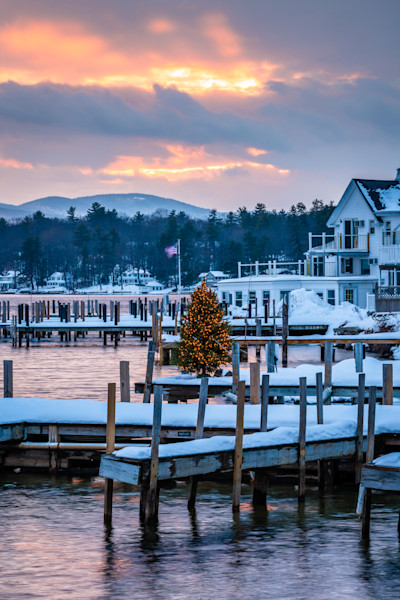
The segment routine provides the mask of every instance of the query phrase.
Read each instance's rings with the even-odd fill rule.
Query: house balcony
[[[356,235],[354,234],[328,234],[324,233],[320,234],[315,234],[309,233],[309,253],[318,254],[329,254],[333,253],[344,254],[368,254],[370,250],[369,239],[369,234]]]
[[[391,265],[395,266],[396,265],[400,266],[400,243],[397,244],[380,246],[379,251],[379,263],[381,266],[386,265],[390,266]]]

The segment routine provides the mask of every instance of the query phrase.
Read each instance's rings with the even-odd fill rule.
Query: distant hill
[[[147,194],[129,193],[125,194],[104,194],[74,198],[51,196],[27,202],[17,206],[0,202],[0,217],[10,220],[22,218],[40,210],[48,217],[66,218],[66,213],[70,206],[76,207],[76,216],[84,216],[94,201],[110,210],[115,209],[118,213],[132,216],[139,211],[145,214],[151,214],[158,210],[163,210],[167,213],[173,210],[177,212],[183,211],[192,217],[204,219],[209,215],[209,209],[202,208],[176,200]]]

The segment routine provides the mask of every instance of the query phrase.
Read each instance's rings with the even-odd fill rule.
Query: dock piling
[[[141,487],[140,504],[140,517],[145,525],[156,522],[158,518],[159,490],[157,475],[159,458],[158,454],[161,432],[162,402],[163,387],[159,385],[154,385],[154,398],[153,421],[152,433],[151,454],[150,472],[148,481],[143,483]]]
[[[240,381],[238,385],[237,405],[236,428],[236,436],[234,454],[233,479],[232,509],[233,513],[239,512],[240,508],[241,485],[242,479],[243,442],[244,415],[245,395],[245,381]]]
[[[306,428],[307,406],[307,377],[301,377],[299,381],[300,394],[299,417],[299,473],[298,496],[298,500],[301,502],[305,500],[305,487],[306,465]]]
[[[13,361],[9,360],[4,360],[3,363],[4,393],[4,398],[13,398]]]
[[[268,482],[268,476],[265,470],[257,469],[255,472],[253,490],[253,500],[252,498],[253,507],[262,508],[266,509]],[[269,374],[264,374],[262,378],[261,399],[261,409],[260,432],[267,432],[268,409],[269,395]]]
[[[129,361],[120,361],[120,390],[121,402],[130,402],[130,382],[129,365]]]
[[[150,341],[149,344],[148,350],[147,367],[146,372],[144,393],[143,400],[144,403],[149,403],[151,396],[151,390],[153,374],[154,362],[155,358],[156,344],[154,341]]]
[[[198,408],[197,422],[196,426],[195,439],[200,439],[203,437],[204,429],[204,424],[205,412],[208,396],[208,378],[202,378],[200,385],[200,390]],[[192,511],[195,507],[195,502],[196,498],[198,477],[196,476],[191,476],[189,481],[188,498],[188,509]]]
[[[361,476],[361,472],[363,461],[363,420],[364,416],[365,394],[365,374],[360,372],[359,377],[358,385],[357,412],[357,426],[356,449],[355,481],[356,485],[360,483]]]
[[[111,454],[115,448],[115,417],[116,387],[116,383],[109,383],[108,386],[107,413],[106,440],[106,453]],[[104,499],[104,523],[111,526],[112,518],[113,482],[113,479],[105,478]]]

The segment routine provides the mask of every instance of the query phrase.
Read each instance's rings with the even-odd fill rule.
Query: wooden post
[[[273,341],[268,341],[268,343],[266,347],[267,369],[268,373],[272,373],[275,372],[275,342]]]
[[[323,388],[322,373],[319,371],[316,375],[316,391],[317,413],[317,424],[323,424]],[[318,485],[320,489],[323,489],[325,484],[325,463],[323,460],[319,460],[317,464],[318,468]]]
[[[239,342],[233,342],[232,345],[232,392],[237,395],[238,390],[238,386],[240,375],[240,346]]]
[[[306,464],[306,429],[307,407],[307,377],[301,377],[299,382],[300,392],[299,421],[299,473],[298,496],[299,501],[305,501],[305,486]]]
[[[286,368],[288,365],[288,348],[287,341],[289,330],[289,314],[288,295],[289,294],[285,293],[283,298],[282,311],[282,367]]]
[[[111,454],[115,448],[115,412],[116,390],[116,383],[108,383],[108,390],[107,413],[106,440],[106,453]],[[112,510],[113,488],[113,480],[106,478],[105,480],[104,503],[104,522],[106,525],[110,525],[112,521]]]
[[[130,402],[130,384],[129,365],[129,361],[120,361],[120,390],[121,402]]]
[[[356,342],[354,345],[355,368],[357,374],[358,373],[362,373],[363,369],[363,343],[361,342]]]
[[[141,517],[145,524],[153,523],[157,521],[158,515],[158,504],[159,492],[157,476],[159,458],[158,455],[161,432],[162,404],[162,386],[156,385],[154,388],[154,398],[153,421],[152,432],[151,455],[150,471],[148,483],[142,485],[140,504],[140,509]]]
[[[272,314],[273,320],[273,336],[276,336],[276,312],[275,299],[273,299],[273,316]]]
[[[317,423],[319,424],[323,424],[323,391],[322,374],[323,373],[319,372],[316,375],[316,390],[317,412]]]
[[[237,410],[236,423],[236,436],[234,454],[233,483],[232,506],[232,510],[234,513],[239,512],[240,508],[241,483],[242,479],[243,439],[244,417],[245,393],[245,381],[240,381],[238,385]]]
[[[266,472],[260,469],[255,471],[253,491],[253,507],[259,507],[266,509],[268,481],[268,476]],[[268,407],[269,397],[269,375],[265,374],[262,377],[261,409],[260,432],[267,432]]]
[[[355,483],[359,485],[361,477],[361,472],[363,461],[363,420],[364,416],[365,394],[365,374],[360,372],[358,380],[357,424],[356,451],[355,479]]]
[[[154,365],[156,344],[154,341],[150,341],[149,343],[147,364],[147,368],[146,372],[144,393],[143,400],[144,403],[149,403],[151,396],[151,391],[153,372]]]
[[[376,406],[376,386],[371,386],[369,389],[368,424],[367,444],[366,461],[368,463],[372,461],[374,457],[375,418]],[[369,539],[370,523],[371,499],[371,489],[367,488],[364,493],[362,511],[362,539]]]
[[[4,360],[3,363],[4,371],[3,375],[4,379],[4,398],[13,398],[13,361],[9,360]]]
[[[325,370],[324,387],[326,388],[332,386],[332,373],[333,351],[333,343],[328,340],[325,344]]]
[[[251,404],[260,404],[260,365],[257,361],[257,363],[250,363],[250,400]]]
[[[393,405],[393,364],[384,363],[382,370],[382,405]]]
[[[200,439],[203,437],[205,412],[207,402],[208,394],[208,378],[202,378],[200,385],[200,390],[198,408],[197,422],[195,435],[195,439]],[[189,481],[188,498],[188,509],[193,510],[195,506],[195,502],[196,498],[198,477],[196,476],[191,476]]]

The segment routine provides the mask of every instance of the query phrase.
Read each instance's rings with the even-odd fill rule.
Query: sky
[[[18,204],[44,196],[68,196],[134,192],[161,195],[204,207],[225,211],[244,206],[251,210],[260,201],[269,209],[286,209],[300,201],[309,206],[314,199],[337,203],[351,178],[393,179],[400,164],[400,1],[390,0],[141,0],[0,0],[0,202]]]

